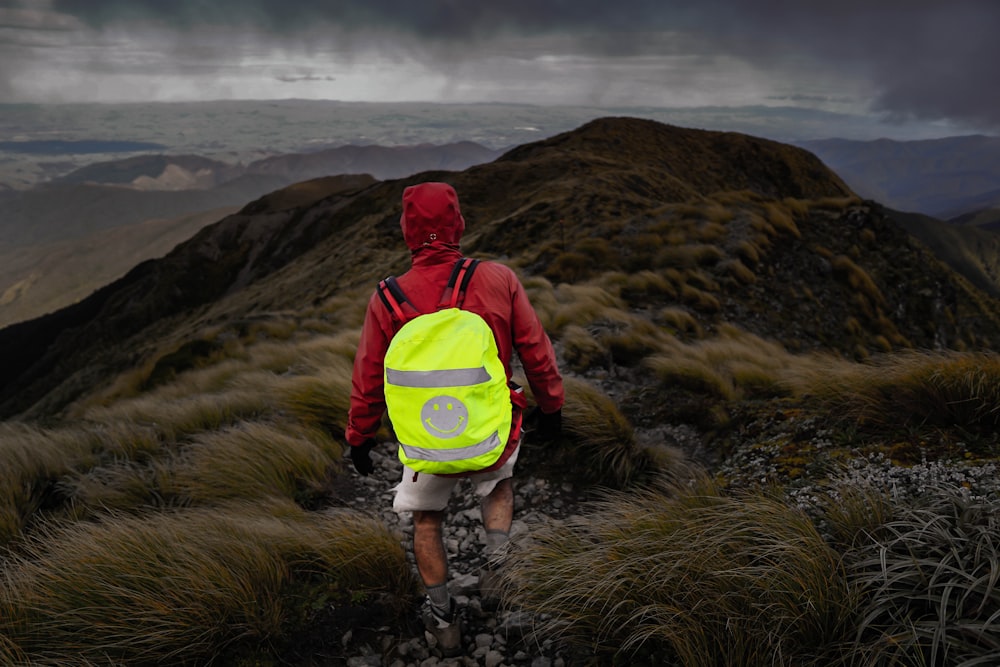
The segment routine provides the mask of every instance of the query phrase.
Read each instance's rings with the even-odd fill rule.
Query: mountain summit
[[[603,118],[542,141],[519,146],[492,162],[457,172],[429,172],[375,183],[347,182],[328,197],[286,209],[261,200],[205,229],[160,260],[149,261],[72,307],[0,331],[0,415],[56,416],[80,396],[104,386],[129,367],[159,364],[184,349],[189,364],[278,314],[354,320],[378,278],[406,269],[409,258],[398,227],[400,195],[407,185],[426,180],[448,180],[458,191],[468,225],[463,247],[467,254],[504,261],[519,271],[528,284],[566,285],[601,293],[584,332],[611,345],[611,358],[585,359],[570,353],[582,370],[598,365],[627,367],[642,358],[644,325],[685,338],[733,325],[796,350],[826,349],[855,358],[899,348],[973,348],[1000,344],[1000,308],[914,240],[878,204],[862,201],[811,152],[742,134],[685,129],[633,118]],[[624,322],[601,317],[600,299],[611,299],[635,319]],[[550,315],[556,341],[565,333],[555,304],[535,304]]]

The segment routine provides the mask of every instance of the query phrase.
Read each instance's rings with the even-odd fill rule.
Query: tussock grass
[[[586,326],[599,319],[617,311],[622,311],[626,308],[624,303],[621,299],[602,287],[594,285],[575,285],[561,284],[555,293],[560,304],[554,312],[551,322],[554,331],[558,332],[568,325]]]
[[[819,524],[829,542],[837,549],[842,552],[870,544],[873,535],[878,534],[887,523],[896,517],[896,506],[884,488],[875,488],[871,483],[849,483],[839,482],[834,485],[833,493],[823,494],[817,497],[820,509]]]
[[[596,338],[609,352],[613,361],[626,365],[634,365],[650,354],[658,350],[669,340],[669,336],[657,326],[645,318],[623,311],[607,309],[601,318],[593,323],[592,329],[596,330]]]
[[[709,220],[699,225],[694,236],[698,242],[711,244],[723,241],[728,236],[728,228],[720,222]],[[733,213],[728,210],[718,216],[722,222],[728,221],[734,217]],[[722,207],[715,207],[716,211]]]
[[[720,264],[720,268],[723,272],[731,277],[737,282],[745,285],[754,284],[757,278],[753,271],[744,264],[738,259],[724,261]]]
[[[559,254],[545,269],[545,276],[559,282],[576,282],[592,276],[595,272],[596,266],[592,258],[582,253],[573,251],[567,251]]]
[[[272,409],[265,386],[260,388],[234,389],[212,394],[196,394],[183,398],[164,400],[160,395],[153,393],[128,400],[120,401],[106,407],[91,408],[86,415],[89,419],[106,423],[127,422],[153,426],[168,440],[175,441],[191,434],[231,425],[242,419],[249,419],[269,413]]]
[[[831,414],[857,423],[892,428],[907,426],[963,429],[969,432],[984,435],[994,433],[1000,425],[1000,355],[990,352],[939,352],[905,350],[857,364],[830,357],[813,357],[812,363],[803,362],[787,369],[782,381],[796,393],[824,408]]]
[[[715,245],[705,244],[687,244],[689,245],[672,246],[664,247],[656,253],[655,266],[659,268],[676,268],[683,269],[714,265],[725,257],[725,252]]]
[[[55,486],[63,503],[63,516],[77,520],[89,518],[106,511],[131,512],[138,508],[175,505],[181,502],[173,493],[173,455],[171,449],[166,449],[156,457],[139,460],[120,459],[105,464],[71,471],[59,479]]]
[[[563,356],[567,364],[574,370],[581,372],[591,368],[608,365],[610,353],[607,348],[603,345],[585,328],[575,325],[569,325],[561,332],[560,339],[563,346]]]
[[[367,306],[368,300],[372,294],[373,287],[368,284],[353,288],[339,288],[335,294],[321,304],[317,309],[320,314],[332,318],[336,323],[338,330],[346,331],[358,329],[362,326]]]
[[[553,283],[546,278],[537,275],[522,278],[521,280],[530,301],[544,328],[548,331],[554,331],[553,322],[555,313],[559,306]]]
[[[658,377],[662,383],[676,385],[724,400],[736,400],[749,396],[767,396],[788,393],[782,384],[785,370],[799,362],[778,343],[765,340],[731,326],[720,329],[720,336],[687,344],[674,340],[661,347],[659,352],[648,357],[644,362]]]
[[[5,543],[17,535],[42,504],[54,481],[68,472],[89,453],[86,444],[65,431],[49,431],[33,426],[15,423],[0,423],[0,460],[4,461],[0,469],[0,544]]]
[[[712,313],[718,312],[721,308],[721,302],[717,297],[690,284],[686,284],[681,287],[680,297],[683,302],[695,309],[703,312]]]
[[[658,311],[655,321],[662,326],[666,326],[676,332],[680,332],[698,338],[702,337],[703,333],[702,327],[695,318],[686,309],[675,307],[667,307]]]
[[[764,208],[768,220],[776,231],[786,233],[797,239],[801,239],[802,235],[796,224],[792,214],[787,207],[775,202],[769,202],[764,204]]]
[[[585,380],[572,376],[565,376],[564,381],[566,399],[563,411],[563,427],[566,435],[562,453],[566,464],[586,479],[613,487],[624,487],[647,472],[650,461],[645,452],[636,443],[634,429],[613,400],[599,389]]]
[[[212,504],[221,500],[267,496],[285,497],[307,506],[314,505],[317,497],[329,491],[329,473],[341,464],[342,446],[315,430],[294,430],[276,425],[257,423],[244,423],[234,427],[199,435],[184,450],[179,461],[171,466],[170,485],[174,494],[194,505]]]
[[[652,299],[660,300],[664,298],[675,299],[678,293],[674,283],[663,273],[646,269],[634,273],[608,272],[600,277],[600,285],[610,292],[619,296],[628,303],[641,306]]]
[[[755,267],[760,261],[760,248],[749,240],[744,239],[738,242],[735,247],[735,253],[739,259],[751,267]]]
[[[887,303],[883,294],[869,274],[845,255],[838,255],[830,260],[835,276],[845,281],[852,289],[866,297],[873,305],[883,306]]]
[[[287,410],[300,422],[308,426],[319,428],[331,433],[342,434],[345,427],[350,400],[352,366],[349,360],[341,358],[338,363],[334,363],[313,375],[305,375],[287,378],[277,384],[276,393],[282,407]]]
[[[726,665],[828,665],[849,636],[851,599],[836,553],[829,548],[806,515],[780,501],[760,495],[728,498],[703,477],[690,484],[674,484],[667,488],[610,496],[577,521],[535,532],[532,543],[513,555],[507,584],[512,602],[549,619],[540,630],[546,636],[556,634],[595,653],[598,661],[626,663],[638,655],[648,661],[692,667]]]
[[[315,589],[305,597],[322,594],[343,596],[377,593],[403,598],[414,593],[415,585],[398,537],[376,522],[355,513],[308,514],[289,502],[272,501],[261,504],[240,504],[209,510],[182,510],[137,516],[107,514],[100,522],[53,526],[27,543],[9,562],[3,584],[10,613],[0,618],[0,637],[5,637],[33,660],[76,665],[90,659],[99,664],[206,664],[233,645],[262,645],[281,638],[289,618],[302,613],[297,596],[306,588]]]
[[[110,468],[120,471],[128,461],[138,458],[149,458],[161,450],[162,444],[156,430],[135,424],[114,422],[107,424],[81,423],[53,429],[46,429],[33,425],[15,423],[0,423],[0,457],[5,463],[0,469],[0,543],[5,543],[19,534],[45,504],[55,506],[62,502],[75,504],[81,501],[78,487],[90,485],[94,490],[101,489],[104,500],[123,494],[130,497],[148,497],[148,492],[136,495],[132,483],[120,489],[113,482],[120,481],[116,474],[109,472]],[[103,468],[100,473],[91,472]]]

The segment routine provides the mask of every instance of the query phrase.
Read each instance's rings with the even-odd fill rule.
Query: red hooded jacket
[[[517,352],[536,402],[543,412],[551,413],[561,409],[564,399],[564,390],[551,343],[515,274],[508,268],[498,263],[480,262],[468,286],[463,308],[481,316],[491,328],[509,381],[513,351]],[[436,310],[456,261],[463,256],[458,245],[465,227],[455,191],[446,183],[425,183],[406,188],[403,195],[403,213],[400,220],[404,238],[412,254],[412,268],[397,278],[399,285],[417,310],[428,313]],[[346,438],[349,445],[356,446],[375,436],[385,409],[383,370],[384,357],[398,325],[375,292],[369,301],[354,366],[351,399]],[[501,466],[517,447],[520,435],[513,430],[506,449],[492,469]]]

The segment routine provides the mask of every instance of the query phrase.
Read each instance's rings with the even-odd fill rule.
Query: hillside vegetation
[[[446,180],[457,187],[467,222],[464,252],[508,264],[519,274],[557,350],[568,387],[563,439],[525,451],[526,471],[580,491],[585,501],[574,518],[538,528],[511,555],[505,600],[527,615],[568,664],[729,665],[957,665],[1000,661],[1000,545],[997,540],[1000,304],[929,252],[876,202],[862,200],[810,153],[739,134],[688,130],[630,118],[608,118],[509,152],[491,163],[456,172],[428,172],[285,207],[256,201],[69,309],[0,331],[3,366],[0,495],[0,539],[6,544],[0,589],[0,662],[15,664],[208,664],[241,665],[318,664],[297,652],[302,637],[339,612],[347,626],[377,609],[391,639],[409,640],[408,616],[420,593],[399,536],[374,513],[357,512],[344,500],[356,492],[342,456],[352,361],[365,306],[376,280],[409,265],[398,225],[400,192],[418,180]],[[392,641],[373,652],[388,665],[401,655]]]

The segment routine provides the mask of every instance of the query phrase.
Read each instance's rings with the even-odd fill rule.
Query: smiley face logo
[[[428,400],[421,409],[421,419],[425,429],[433,436],[440,438],[454,438],[461,434],[465,429],[468,423],[468,411],[465,405],[458,399],[450,396],[442,395]]]

